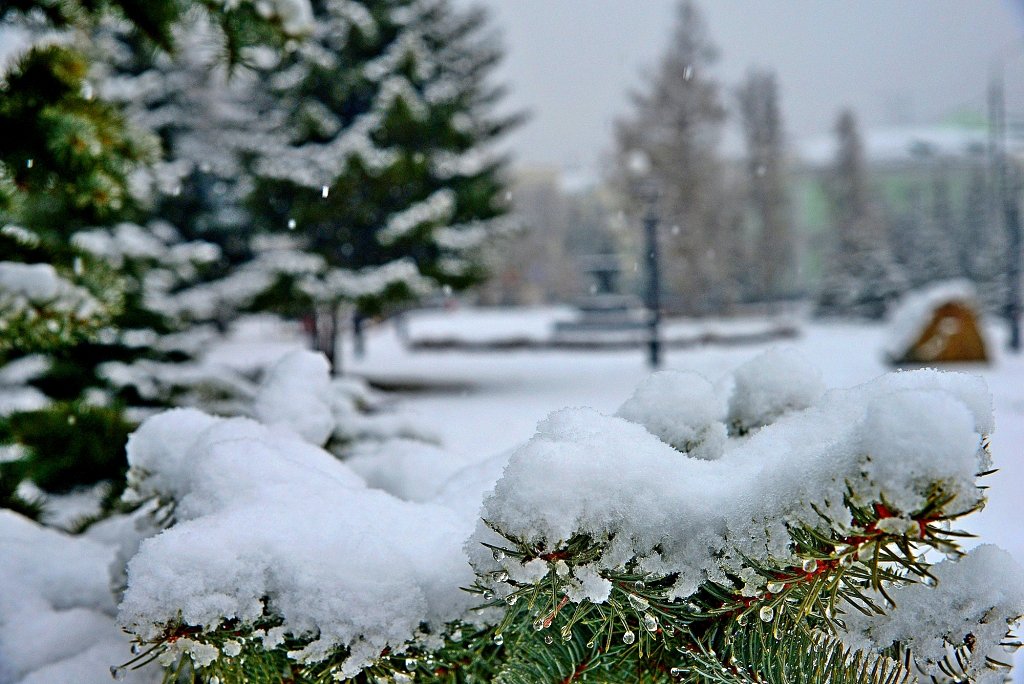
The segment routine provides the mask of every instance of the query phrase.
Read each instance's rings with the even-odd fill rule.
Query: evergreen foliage
[[[130,124],[121,105],[98,93],[90,38],[102,23],[117,23],[134,36],[136,54],[163,54],[175,48],[175,27],[188,13],[201,10],[218,29],[220,59],[236,63],[248,44],[282,41],[282,31],[302,32],[301,3],[284,1],[268,4],[164,0],[97,2],[21,0],[3,5],[0,22],[14,46],[0,72],[0,251],[0,365],[43,351],[52,357],[47,371],[31,382],[56,402],[50,407],[3,417],[0,440],[20,447],[21,460],[3,465],[2,505],[22,506],[16,490],[22,477],[56,493],[103,479],[124,477],[124,439],[135,422],[124,415],[125,404],[166,406],[167,397],[144,396],[110,379],[109,368],[155,354],[146,348],[152,337],[173,330],[174,321],[151,305],[154,292],[179,286],[209,254],[195,243],[170,247],[180,236],[152,223],[146,229],[121,221],[143,218],[147,206],[137,187],[138,174],[160,158],[160,141],[153,131]],[[173,361],[173,355],[157,351],[156,357]]]
[[[757,292],[762,301],[772,301],[784,296],[788,288],[792,287],[793,238],[790,228],[791,218],[787,193],[784,163],[784,143],[776,77],[772,71],[750,71],[737,96],[746,145],[749,202],[757,217],[756,264],[758,271]]]
[[[289,236],[298,248],[321,259],[323,265],[288,291],[293,302],[297,294],[327,317],[333,316],[342,302],[352,303],[362,314],[373,314],[393,303],[420,296],[439,287],[460,289],[479,282],[484,274],[475,249],[504,213],[504,159],[495,155],[489,144],[519,120],[493,113],[504,91],[488,82],[502,52],[488,31],[484,12],[459,10],[447,1],[375,0],[359,4],[327,1],[313,3],[317,24],[314,36],[268,72],[261,87],[269,91],[266,135],[239,142],[249,146],[252,167],[258,180],[249,202],[261,230]]]
[[[717,57],[717,50],[710,40],[705,22],[695,3],[688,0],[679,4],[670,47],[643,91],[632,93],[633,115],[617,122],[616,130],[619,183],[633,210],[643,208],[652,189],[659,193],[658,209],[663,222],[659,238],[665,253],[666,305],[690,313],[705,313],[722,309],[737,298],[731,253],[741,242],[737,233],[738,218],[726,184],[717,146],[726,114],[718,85],[709,72]],[[644,182],[628,176],[627,170],[638,153],[644,155],[650,168]]]
[[[877,319],[883,317],[888,306],[904,289],[903,276],[895,263],[885,225],[879,220],[871,197],[865,168],[863,148],[854,115],[847,110],[839,115],[836,127],[838,146],[834,169],[826,188],[830,201],[834,234],[831,254],[818,296],[816,314],[823,316],[853,316]]]
[[[659,375],[640,387],[627,412],[641,424],[580,409],[556,413],[515,453],[484,503],[481,521],[466,546],[476,581],[463,589],[475,597],[475,607],[465,616],[441,625],[423,622],[406,644],[355,634],[351,649],[316,629],[347,609],[296,606],[293,588],[257,580],[235,595],[229,588],[211,604],[211,585],[200,569],[196,578],[204,588],[142,576],[122,605],[122,618],[138,639],[138,656],[121,667],[131,668],[155,661],[167,667],[165,682],[718,682],[720,684],[901,684],[932,679],[940,682],[999,682],[1018,644],[1010,631],[1024,610],[1024,586],[990,586],[986,582],[1020,582],[1006,554],[988,546],[964,552],[958,521],[985,506],[983,477],[989,474],[987,397],[968,379],[924,371],[887,376],[869,385],[815,400],[817,384],[777,353],[751,362],[742,373],[746,392],[732,397],[729,412],[742,414],[759,391],[781,413],[767,419],[768,426],[734,437],[731,449],[717,460],[708,448],[670,446],[667,434],[644,432],[675,416],[675,428],[717,420],[704,405],[711,396],[677,384],[697,381],[685,373]],[[178,463],[152,473],[139,472],[132,491],[157,497],[167,529],[162,553],[181,551],[186,538],[243,547],[265,537],[225,528],[216,508],[229,500],[230,512],[254,496],[236,491],[208,494],[210,508],[175,516],[178,503],[206,488],[235,449],[272,448],[258,427],[226,424],[205,416],[163,415],[141,429],[135,441],[135,468],[156,458]],[[204,425],[210,442],[190,452],[165,450],[159,437],[169,429]],[[157,540],[137,557],[128,573],[179,562],[156,551]],[[174,473],[202,453],[218,454],[199,466],[207,472],[192,483]],[[262,614],[241,619],[235,601],[267,586],[257,605]],[[641,485],[659,466],[672,464],[683,474],[666,474],[664,482]],[[784,365],[789,399],[770,391]],[[360,548],[361,540],[332,540],[333,553]],[[961,424],[942,438],[922,422]],[[396,531],[396,551],[411,551],[405,530]],[[380,590],[347,576],[342,596],[356,583],[369,593]],[[750,499],[735,502],[736,511],[717,509],[735,493]],[[285,568],[257,571],[308,582]],[[385,602],[414,606],[408,596],[380,596]],[[738,488],[717,479],[736,469]],[[332,470],[317,473],[317,482],[343,476]],[[932,591],[936,616],[922,614]],[[291,463],[297,447],[281,445]],[[281,505],[270,489],[263,503]],[[429,552],[412,563],[431,563]]]

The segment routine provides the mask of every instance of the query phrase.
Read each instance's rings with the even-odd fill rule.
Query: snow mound
[[[256,418],[268,425],[286,425],[293,429],[306,441],[319,446],[325,445],[335,428],[330,379],[330,364],[324,355],[306,351],[293,351],[280,358],[269,370],[256,397],[253,410]]]
[[[949,654],[948,646],[959,646],[969,640],[973,643],[967,671],[972,681],[988,684],[1004,681],[1005,672],[984,667],[987,657],[1004,662],[1008,656],[999,650],[999,645],[1015,617],[1024,614],[1024,571],[1010,554],[992,545],[980,545],[958,561],[946,560],[931,567],[937,585],[915,584],[891,589],[890,594],[896,606],[883,615],[867,616],[855,610],[844,616],[846,631],[841,635],[848,646],[861,650],[880,651],[898,642],[910,648],[919,666],[940,680],[946,677],[938,664]]]
[[[961,303],[974,310],[978,309],[975,288],[969,280],[960,279],[938,282],[910,293],[902,299],[889,316],[890,321],[888,339],[885,345],[885,352],[891,358],[900,358],[914,345],[930,323],[936,309],[948,303]]]
[[[84,537],[74,537],[41,526],[11,511],[0,510],[0,675],[0,684],[50,684],[56,682],[74,682],[78,684],[105,684],[110,681],[110,666],[131,659],[128,640],[114,624],[114,600],[111,592],[109,568],[115,557],[115,548]],[[124,681],[138,684],[159,680],[159,676],[148,672],[130,672]]]
[[[725,420],[727,408],[725,400],[716,391],[712,383],[696,372],[662,371],[653,374],[641,383],[630,398],[619,409],[616,415],[629,421],[643,425],[652,434],[678,450],[700,458],[713,459],[720,457],[723,452],[726,438]]]
[[[781,373],[778,354],[771,353],[737,373],[737,388],[764,399],[744,402],[734,415],[759,416],[750,426],[770,419],[783,409],[790,412],[747,437],[729,439],[722,457],[713,461],[684,456],[638,424],[589,409],[564,409],[539,424],[537,434],[511,455],[505,472],[483,504],[482,518],[511,536],[553,549],[580,532],[607,543],[596,567],[612,570],[637,557],[643,570],[659,574],[678,574],[675,596],[690,596],[705,579],[727,582],[726,573],[739,573],[748,559],[797,563],[790,547],[789,524],[822,525],[818,510],[826,513],[841,526],[852,522],[843,502],[848,484],[869,501],[885,500],[901,514],[912,514],[922,505],[932,483],[953,497],[946,510],[968,510],[982,498],[974,476],[988,466],[981,440],[992,428],[991,405],[972,376],[930,371],[893,374],[852,389],[821,393],[817,373],[795,366],[792,354],[783,358],[793,366],[790,373]],[[502,539],[481,522],[466,548],[478,572],[500,570],[482,542],[501,544]],[[796,391],[773,396],[784,375],[794,380]],[[669,382],[661,388],[666,403],[674,401],[675,386]],[[803,401],[813,404],[797,411]]]
[[[769,350],[736,369],[733,375],[735,385],[729,404],[728,421],[741,434],[771,423],[787,412],[805,409],[819,399],[824,392],[825,388],[820,372],[815,368],[809,366],[794,349],[779,348]]]
[[[144,423],[129,441],[128,452],[136,495],[174,498],[176,524],[144,542],[128,567],[129,584],[120,608],[120,624],[145,639],[159,639],[166,625],[180,617],[188,624],[214,628],[229,618],[251,624],[270,610],[283,620],[283,632],[312,639],[306,647],[289,655],[303,661],[318,661],[340,646],[350,649],[342,673],[352,677],[387,648],[400,649],[424,623],[439,629],[446,622],[462,617],[472,604],[472,597],[459,589],[474,579],[461,546],[473,524],[444,506],[404,502],[384,492],[368,489],[358,475],[330,454],[304,441],[290,429],[268,427],[247,419],[216,419],[191,410],[162,413]]]

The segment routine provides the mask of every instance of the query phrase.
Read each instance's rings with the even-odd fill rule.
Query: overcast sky
[[[1024,113],[1024,0],[704,0],[700,4],[721,57],[715,70],[722,81],[734,86],[750,66],[771,67],[778,73],[787,132],[792,138],[828,131],[840,106],[853,106],[866,125],[938,122],[963,109],[983,111],[987,76],[999,60],[1004,64],[1010,109]],[[508,57],[497,76],[511,85],[510,107],[528,109],[533,118],[508,140],[520,164],[593,167],[610,145],[612,120],[629,110],[626,94],[654,64],[669,44],[675,0],[462,0],[477,2],[491,8],[494,26],[502,31]]]

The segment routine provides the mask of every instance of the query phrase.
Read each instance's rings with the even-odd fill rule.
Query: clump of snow
[[[110,588],[109,568],[116,552],[113,547],[85,537],[76,537],[43,527],[11,511],[0,510],[0,677],[1,684],[51,684],[55,682],[73,682],[77,684],[105,684],[110,681],[110,666],[131,659],[128,640],[114,623],[115,604]],[[155,683],[161,676],[151,670],[128,672],[124,681],[134,684]]]
[[[651,375],[639,385],[632,396],[618,409],[617,416],[646,427],[651,433],[678,450],[700,458],[713,459],[720,457],[723,452],[726,439],[726,402],[709,381],[697,373],[676,371],[663,371]]]
[[[318,446],[324,445],[333,433],[335,426],[330,379],[330,365],[324,355],[306,351],[295,351],[287,354],[270,368],[255,399],[253,411],[256,418],[268,425],[285,425],[296,431],[303,439]]]
[[[400,649],[424,623],[437,628],[464,615],[473,599],[459,588],[474,579],[461,546],[472,525],[446,507],[401,501],[384,492],[368,489],[354,472],[330,454],[302,440],[290,430],[270,428],[247,419],[215,419],[191,410],[164,413],[144,423],[129,441],[128,454],[136,496],[156,495],[175,499],[175,525],[143,543],[128,569],[129,584],[121,606],[120,620],[127,629],[147,639],[159,638],[165,625],[180,616],[186,623],[212,628],[231,617],[250,624],[270,609],[284,621],[281,631],[298,637],[316,635],[306,647],[289,655],[301,661],[317,661],[339,646],[350,649],[342,674],[352,677],[386,648]]]
[[[465,461],[433,445],[410,439],[393,439],[381,442],[367,442],[356,446],[344,463],[364,479],[369,487],[383,490],[402,500],[418,502],[427,502],[433,500],[448,481],[466,466]]]
[[[889,333],[884,352],[891,358],[900,359],[917,343],[918,339],[931,322],[935,311],[945,304],[960,303],[973,310],[978,310],[975,288],[969,280],[958,279],[937,282],[908,294],[898,303],[889,316]]]
[[[97,301],[85,289],[75,285],[60,276],[52,265],[43,263],[28,264],[19,262],[0,261],[0,314],[20,314],[29,309],[43,306],[83,318],[87,318],[99,309]]]
[[[741,433],[756,429],[773,422],[785,413],[804,409],[816,402],[824,392],[825,388],[820,372],[807,364],[794,349],[776,348],[761,354],[734,371],[734,388],[729,403],[728,419],[731,426]]]
[[[940,679],[946,678],[939,664],[950,654],[949,648],[972,644],[966,671],[971,680],[984,684],[1004,681],[1005,672],[985,667],[986,658],[1007,662],[1008,656],[998,649],[1008,629],[1024,614],[1024,571],[1010,554],[992,545],[983,545],[975,548],[958,561],[947,560],[932,566],[931,571],[937,582],[935,586],[920,583],[890,588],[888,592],[896,605],[883,615],[868,616],[853,610],[843,617],[846,629],[841,635],[849,647],[865,650],[880,651],[897,642],[907,646],[924,672]]]
[[[728,440],[723,456],[715,461],[686,457],[637,424],[588,409],[564,409],[541,423],[535,436],[512,454],[503,475],[484,502],[482,517],[509,535],[552,549],[580,532],[608,542],[596,567],[612,570],[635,558],[647,572],[679,575],[674,595],[687,596],[708,579],[727,583],[727,573],[740,573],[748,559],[798,562],[790,546],[789,525],[822,526],[818,511],[826,512],[839,526],[852,523],[843,502],[848,483],[855,491],[905,507],[895,513],[911,514],[936,482],[955,497],[945,508],[950,511],[968,510],[983,498],[975,480],[986,461],[978,426],[991,427],[991,416],[973,413],[980,405],[975,377],[934,372],[894,374],[848,390],[833,391],[819,397],[820,380],[815,372],[796,366],[792,355],[784,356],[797,389],[773,403],[771,389],[781,387],[780,373],[759,371],[780,354],[771,353],[739,374],[736,384],[762,399],[741,415],[772,416],[774,421],[751,435]],[[466,547],[479,572],[494,571],[495,562],[479,542],[501,544],[501,538],[482,522]],[[814,402],[802,411],[794,408],[802,402]],[[671,402],[673,388],[663,388]],[[775,419],[783,408],[790,414]]]

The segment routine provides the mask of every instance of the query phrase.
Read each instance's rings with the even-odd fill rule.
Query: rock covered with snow
[[[589,409],[564,409],[540,423],[536,436],[512,454],[503,475],[483,505],[482,517],[510,536],[553,549],[580,532],[607,543],[596,569],[614,569],[635,558],[647,572],[679,575],[674,594],[687,597],[708,579],[727,583],[726,573],[738,573],[747,559],[793,561],[788,525],[821,526],[820,510],[842,525],[852,522],[843,503],[848,484],[869,501],[887,501],[903,515],[917,512],[934,485],[951,496],[948,511],[967,511],[982,498],[975,476],[988,466],[981,439],[992,430],[991,400],[975,376],[924,371],[888,375],[859,387],[820,394],[820,378],[811,370],[796,366],[793,357],[785,359],[796,388],[777,397],[773,392],[784,390],[781,372],[754,372],[770,363],[770,356],[738,374],[734,397],[741,387],[763,400],[741,403],[743,416],[760,416],[750,425],[775,420],[751,435],[728,440],[723,455],[713,462],[683,455],[638,424]],[[466,546],[479,572],[494,571],[496,563],[480,542],[501,544],[501,538],[482,522]],[[674,389],[670,384],[663,388],[670,404]]]
[[[249,624],[262,617],[269,606],[283,621],[281,634],[317,635],[305,648],[290,655],[298,660],[317,661],[340,646],[350,650],[342,671],[350,677],[378,656],[384,648],[400,649],[424,623],[436,627],[465,615],[473,599],[460,589],[474,578],[461,546],[472,525],[446,507],[402,501],[382,491],[368,489],[361,478],[333,456],[301,439],[291,429],[268,427],[247,419],[216,419],[187,409],[160,414],[143,424],[129,441],[128,454],[136,495],[173,498],[177,524],[143,543],[128,569],[129,582],[119,617],[125,628],[147,639],[158,637],[164,626],[180,616],[186,623],[212,628],[231,618]]]
[[[948,303],[960,303],[975,311],[977,307],[976,291],[972,283],[964,278],[937,282],[906,295],[893,310],[889,316],[889,327],[888,338],[885,345],[885,352],[891,358],[901,358],[909,349],[913,347],[931,322],[936,309]]]

